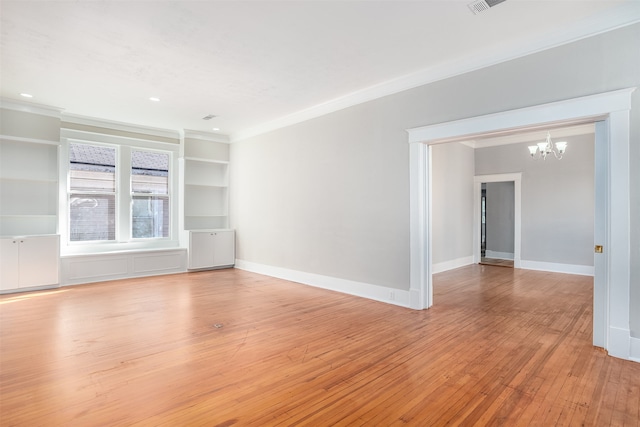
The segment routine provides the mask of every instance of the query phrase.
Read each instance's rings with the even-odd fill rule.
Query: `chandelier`
[[[534,160],[539,160],[541,157],[544,161],[548,155],[552,153],[557,159],[561,159],[566,150],[567,142],[563,141],[554,143],[551,140],[549,131],[547,134],[546,141],[537,143],[537,145],[529,146],[528,148],[531,155]]]

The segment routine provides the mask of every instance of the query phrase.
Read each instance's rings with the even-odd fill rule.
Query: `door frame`
[[[474,176],[474,220],[473,231],[474,235],[473,240],[473,255],[474,263],[479,263],[481,259],[480,223],[481,221],[481,187],[482,183],[502,182],[514,182],[514,261],[514,268],[521,268],[521,181],[522,173],[509,173],[502,174],[478,175]]]
[[[595,153],[596,167],[603,170],[604,182],[599,182],[596,175],[596,185],[605,190],[606,206],[596,206],[607,215],[596,215],[596,219],[603,217],[602,223],[596,225],[604,239],[605,253],[595,255],[595,264],[593,338],[594,345],[604,347],[612,356],[629,359],[631,342],[629,319],[630,273],[630,206],[629,151],[631,95],[635,88],[629,88],[609,92],[465,119],[408,129],[410,189],[410,307],[417,309],[427,309],[433,304],[431,237],[431,145],[449,142],[468,140],[481,136],[510,134],[547,128],[598,122],[605,122],[602,126],[606,131],[596,133],[596,145],[602,148]],[[606,269],[604,276],[597,271],[599,265],[604,265]]]

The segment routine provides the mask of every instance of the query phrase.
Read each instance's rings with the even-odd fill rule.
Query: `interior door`
[[[607,293],[608,269],[608,249],[606,243],[608,238],[607,231],[608,217],[607,219],[608,191],[609,185],[607,171],[607,165],[609,161],[608,121],[600,121],[595,123],[595,189],[594,199],[595,203],[594,222],[594,282],[593,345],[599,347],[608,348],[606,324],[608,323],[608,308],[609,298]],[[601,253],[597,248],[601,246]]]

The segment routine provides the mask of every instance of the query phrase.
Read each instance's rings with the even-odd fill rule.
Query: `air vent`
[[[478,0],[468,4],[469,9],[475,14],[478,14],[484,12],[497,5],[507,0]]]
[[[204,120],[210,120],[216,117],[216,115],[210,114],[202,118]]]

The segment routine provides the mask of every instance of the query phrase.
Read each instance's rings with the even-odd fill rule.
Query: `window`
[[[171,152],[139,148],[126,145],[114,145],[69,141],[69,242],[89,242],[100,243],[109,242],[125,244],[130,247],[154,247],[152,242],[142,243],[151,239],[169,239],[172,219],[170,197],[170,166],[172,159]],[[125,249],[123,245],[115,245],[120,249]]]
[[[132,151],[131,158],[131,175],[132,205],[131,217],[133,238],[165,238],[169,236],[169,154],[143,151]]]
[[[115,241],[116,219],[116,148],[109,147],[70,143],[70,162],[69,166],[70,186],[69,212],[70,220],[70,241]]]

